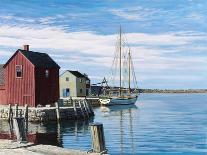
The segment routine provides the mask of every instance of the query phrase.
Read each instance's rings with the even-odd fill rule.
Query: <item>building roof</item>
[[[78,71],[73,71],[67,70],[75,76],[79,78],[85,78],[85,75],[82,74]]]
[[[18,49],[12,57],[8,60],[4,66],[5,67],[13,58],[18,52],[21,52],[35,67],[39,67],[52,68],[60,68],[60,67],[49,55],[45,53],[41,53],[37,52],[29,51]]]
[[[75,76],[75,77],[80,78],[85,78],[86,80],[90,80],[87,75],[83,74],[78,71],[66,70],[68,71],[66,71],[59,76],[61,76],[67,72],[69,72]]]
[[[60,68],[60,67],[48,54],[44,53],[35,52],[31,51],[27,51],[19,49],[18,51],[19,51],[32,63],[35,67],[39,67],[54,68]]]
[[[87,76],[89,75],[84,74],[84,75],[87,81],[88,79],[90,81],[89,77]]]
[[[4,84],[4,70],[3,66],[5,65],[1,64],[0,65],[0,84]]]

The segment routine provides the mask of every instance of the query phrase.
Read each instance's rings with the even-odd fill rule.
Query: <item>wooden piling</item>
[[[105,142],[104,133],[103,124],[99,123],[95,123],[91,124],[91,131],[92,145],[92,149],[91,151],[95,153],[107,153],[107,150],[105,146]]]
[[[66,105],[69,106],[70,102],[69,104],[69,100],[66,100]]]
[[[86,99],[84,101],[86,105],[86,107],[90,116],[93,115],[93,112],[91,108],[90,110],[89,103]]]
[[[60,113],[59,106],[58,102],[55,102],[56,107],[56,111],[57,121],[61,120],[60,119]]]
[[[15,113],[15,117],[18,117],[18,106],[19,105],[15,104],[15,109],[14,107]]]
[[[26,142],[27,140],[26,139],[26,135],[24,122],[24,118],[22,117],[14,117],[13,119],[13,123],[14,129],[17,139],[18,142]]]
[[[28,119],[28,106],[29,105],[25,104],[24,114],[23,118],[24,116],[26,122]]]
[[[83,102],[83,105],[87,116],[89,119],[89,114],[88,110],[86,106],[87,102],[86,104],[85,100],[81,101]]]
[[[76,119],[78,115],[77,114],[76,102],[75,101],[71,103],[73,103],[73,106],[74,112]]]
[[[91,102],[86,102],[89,104],[87,104],[90,111],[91,116],[94,116],[94,112],[92,107],[90,103]]]
[[[25,122],[25,129],[27,133],[28,130],[28,106],[29,105],[25,104],[24,114],[23,118],[24,116]]]
[[[81,100],[77,101],[79,102],[79,106],[81,110],[81,115],[82,113],[83,118],[85,118],[85,115],[81,104]]]
[[[12,111],[11,104],[9,104],[8,111],[8,121],[11,121],[11,115]]]
[[[69,100],[70,101],[70,105],[73,105],[73,100],[71,96]]]
[[[13,128],[13,123],[12,125],[13,121],[10,120],[8,124],[9,124],[9,134],[10,138],[12,138]]]

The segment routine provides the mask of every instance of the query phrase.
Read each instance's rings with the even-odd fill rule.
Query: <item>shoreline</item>
[[[163,89],[139,89],[139,92],[142,93],[161,93],[159,94],[164,93],[175,93],[173,94],[177,93],[181,94],[188,93],[188,94],[193,93],[207,93],[207,89],[189,89],[183,90],[179,89],[177,90]]]

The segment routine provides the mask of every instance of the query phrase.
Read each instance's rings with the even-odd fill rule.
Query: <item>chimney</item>
[[[26,51],[29,51],[29,45],[23,45],[23,49]]]

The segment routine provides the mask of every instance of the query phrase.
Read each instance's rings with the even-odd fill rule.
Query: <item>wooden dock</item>
[[[64,105],[70,105],[71,106],[73,101],[82,100],[86,100],[92,107],[96,107],[101,105],[100,101],[99,103],[99,98],[97,97],[69,97],[65,98],[60,98],[60,102]]]
[[[0,106],[0,119],[6,120],[10,120],[14,117],[25,117],[25,120],[27,120],[31,122],[45,122],[49,121],[66,120],[89,119],[88,118],[95,115],[94,114],[93,109],[90,103],[85,98],[83,99],[75,99],[71,100],[65,99],[60,99],[60,101],[52,106],[51,105],[47,105],[44,107],[28,107],[28,105],[25,105],[25,107],[19,106],[18,105],[12,106],[10,105]]]

